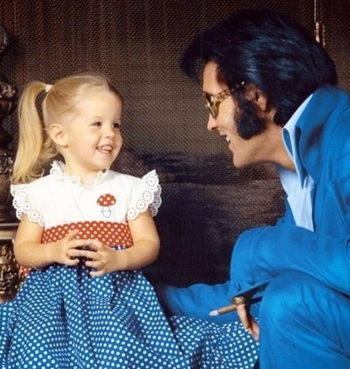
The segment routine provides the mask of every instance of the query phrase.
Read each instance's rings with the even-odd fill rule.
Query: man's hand
[[[237,305],[237,312],[243,326],[253,337],[257,342],[259,339],[259,326],[254,319],[250,314],[249,309],[249,305],[245,304],[241,304]]]

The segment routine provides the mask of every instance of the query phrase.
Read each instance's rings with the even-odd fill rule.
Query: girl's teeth
[[[227,143],[230,143],[230,139],[226,136],[226,139]]]
[[[100,151],[109,152],[111,151],[111,148],[110,147],[102,146],[103,147],[98,147],[99,152]]]

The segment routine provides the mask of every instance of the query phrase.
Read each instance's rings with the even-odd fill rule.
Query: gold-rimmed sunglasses
[[[218,108],[219,104],[223,101],[235,91],[244,85],[245,85],[245,81],[241,81],[240,83],[236,85],[233,89],[226,89],[222,91],[215,95],[213,95],[205,91],[202,92],[202,97],[204,101],[205,106],[209,113],[214,119],[217,117],[218,113]]]

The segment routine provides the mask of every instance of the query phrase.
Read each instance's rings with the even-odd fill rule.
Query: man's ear
[[[248,84],[245,88],[245,94],[246,98],[252,102],[262,113],[266,113],[268,109],[268,106],[267,99],[264,93],[254,84]]]
[[[68,136],[65,128],[60,124],[53,123],[50,127],[49,126],[48,133],[49,135],[52,140],[57,146],[62,147],[67,147],[68,143]]]

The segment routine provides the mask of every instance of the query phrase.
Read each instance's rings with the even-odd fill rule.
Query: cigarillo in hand
[[[242,305],[246,303],[245,300],[244,296],[238,296],[232,299],[232,304],[224,307],[219,308],[216,310],[214,310],[209,313],[210,316],[216,316],[231,312],[236,310],[238,305]]]

